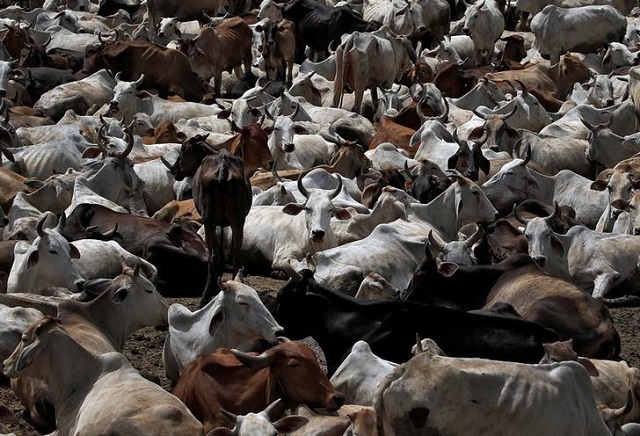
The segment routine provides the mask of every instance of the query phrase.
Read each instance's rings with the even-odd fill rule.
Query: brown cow
[[[193,71],[208,82],[213,76],[214,80],[214,92],[216,96],[220,95],[222,72],[234,69],[239,79],[243,78],[239,66],[244,65],[245,75],[251,76],[251,66],[252,60],[251,45],[253,34],[251,29],[241,17],[233,17],[223,21],[220,25],[213,28],[207,27],[201,29],[197,37],[191,40],[181,40],[179,49],[187,56]]]
[[[387,115],[383,115],[379,120],[376,126],[377,131],[369,145],[369,150],[373,150],[379,145],[385,142],[391,143],[397,147],[406,150],[408,153],[409,157],[413,157],[419,146],[410,147],[410,140],[417,130],[406,127],[398,123],[391,117]]]
[[[325,374],[321,369],[312,350],[302,343],[295,341],[287,341],[277,345],[257,356],[235,350],[221,349],[192,361],[183,371],[173,393],[184,402],[198,420],[203,422],[206,432],[219,426],[231,427],[233,423],[224,416],[220,407],[235,414],[244,414],[261,411],[279,395],[283,397],[286,408],[301,403],[333,410],[338,409],[344,402],[344,396],[333,387]]]
[[[475,76],[462,71],[456,62],[449,61],[445,61],[439,65],[436,75],[433,82],[442,93],[442,94],[452,98],[457,98],[462,96],[472,89],[476,84],[478,80]]]
[[[93,68],[98,69],[107,67],[114,73],[122,72],[121,79],[128,81],[137,80],[143,73],[145,77],[144,86],[157,89],[161,98],[166,98],[170,94],[176,94],[188,101],[200,102],[208,96],[208,91],[203,83],[192,71],[188,59],[179,51],[159,46],[146,41],[116,41],[112,43],[104,43],[97,52]],[[91,74],[95,71],[84,71]]]
[[[186,200],[174,200],[168,203],[151,217],[156,219],[171,223],[194,223],[199,228],[202,224],[202,218],[196,209],[193,199]]]
[[[256,26],[255,31],[260,32],[264,31],[264,39],[262,49],[262,53],[265,63],[265,71],[268,78],[284,81],[286,72],[286,79],[285,83],[289,86],[292,82],[292,72],[295,54],[295,35],[294,30],[295,26],[293,22],[284,19],[276,23],[270,20],[263,26]],[[276,71],[275,77],[271,72]]]
[[[224,266],[223,236],[217,233],[217,227],[231,227],[232,234],[231,245],[234,274],[240,267],[241,251],[245,218],[251,208],[252,194],[250,183],[245,173],[242,159],[223,148],[217,152],[206,143],[206,136],[198,135],[183,143],[179,157],[170,169],[178,182],[187,176],[193,176],[193,196],[195,205],[204,222],[206,244],[209,251],[209,271],[207,281],[201,302],[201,308],[213,297],[215,291],[219,290],[217,280],[222,274]]]
[[[527,89],[536,88],[548,92],[555,97],[561,99],[565,99],[576,82],[582,83],[590,79],[591,74],[588,68],[574,55],[567,54],[561,57],[560,62],[554,65],[550,65],[546,62],[536,64],[530,67],[520,70],[505,71],[494,73],[487,73],[484,77],[493,81],[514,81],[518,80],[526,85]]]
[[[173,143],[180,143],[187,139],[184,133],[178,131],[173,123],[169,121],[162,121],[153,131],[149,136],[143,136],[142,139],[143,143],[148,145],[152,144]]]

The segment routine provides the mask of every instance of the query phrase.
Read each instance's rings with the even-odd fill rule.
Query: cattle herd
[[[59,435],[424,436],[640,436],[640,369],[627,365],[610,308],[640,305],[640,9],[637,0],[291,0],[25,0],[0,0],[0,346],[3,380],[23,406],[24,419],[40,432]],[[140,328],[162,326],[161,366],[170,388],[161,387],[156,376],[134,367],[123,353],[127,342]],[[263,289],[248,286],[247,274],[280,280],[276,298],[265,306]],[[166,298],[199,297],[197,309]],[[0,403],[0,423],[16,416]],[[308,344],[310,336],[322,351],[323,365]]]

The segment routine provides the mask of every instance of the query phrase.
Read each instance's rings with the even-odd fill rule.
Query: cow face
[[[293,152],[295,148],[293,140],[294,128],[294,124],[290,116],[279,115],[274,122],[273,131],[270,136],[269,141],[269,147],[274,158],[275,159],[282,158],[284,154]]]
[[[44,287],[63,287],[74,292],[83,280],[73,264],[72,259],[80,258],[80,253],[76,247],[65,239],[60,233],[65,223],[64,213],[61,217],[57,227],[44,229],[44,223],[48,213],[38,221],[36,228],[38,236],[32,243],[20,242],[16,245],[14,251],[16,258],[9,275],[7,289],[12,292],[38,292]]]
[[[279,407],[280,399],[273,403],[260,413],[249,413],[243,416],[238,416],[223,409],[221,410],[225,416],[235,423],[234,428],[231,430],[225,427],[220,427],[210,431],[207,436],[234,436],[251,435],[274,436],[285,433],[288,434],[295,431],[309,422],[307,417],[296,415],[287,416],[273,423],[270,422],[270,415]]]
[[[256,291],[252,288],[236,280],[221,283],[222,295],[220,309],[212,319],[210,326],[210,333],[213,337],[218,326],[223,322],[229,326],[233,326],[235,331],[247,341],[263,339],[271,343],[276,342],[278,336],[284,329],[276,321],[261,301]]]
[[[455,201],[458,225],[461,226],[472,223],[481,222],[487,223],[495,221],[498,216],[498,212],[493,206],[483,192],[477,185],[465,178],[459,177],[454,178],[458,181],[454,184],[455,194]]]
[[[175,18],[165,18],[167,17],[161,19],[160,25],[157,33],[159,37],[164,38],[168,38],[170,39],[175,37],[180,38],[181,34],[177,26],[177,22]]]
[[[290,203],[283,208],[283,212],[290,215],[296,215],[304,210],[306,226],[308,233],[308,237],[311,242],[319,244],[325,242],[325,236],[329,234],[333,235],[330,228],[330,218],[333,216],[341,220],[349,219],[352,216],[348,210],[334,206],[331,200],[337,196],[342,189],[342,179],[338,176],[338,186],[334,191],[330,192],[323,190],[317,189],[310,192],[305,189],[302,183],[303,176],[298,179],[298,187],[300,191],[306,198],[305,203]]]
[[[345,400],[344,396],[336,390],[320,367],[313,351],[303,343],[292,341],[286,341],[269,349],[258,356],[251,355],[234,350],[232,352],[244,365],[256,370],[269,366],[283,389],[285,396],[296,403],[304,403],[311,407],[323,407],[329,410],[335,410],[341,407]]]
[[[121,275],[112,280],[108,290],[106,294],[114,304],[118,305],[122,315],[122,319],[129,323],[130,327],[129,331],[134,331],[142,327],[151,326],[168,325],[168,305],[163,298],[157,291],[155,287],[147,278],[140,274],[140,267],[139,264],[133,269],[125,267]]]
[[[122,117],[122,123],[130,123],[137,112],[138,90],[144,80],[144,75],[143,73],[137,81],[131,82],[120,80],[120,73],[117,73],[115,77],[116,81],[113,98],[110,103],[109,116],[120,118]]]
[[[9,89],[9,80],[13,78],[14,72],[14,68],[17,64],[18,60],[14,61],[0,61],[0,97],[6,96]]]
[[[212,153],[212,152],[206,143],[208,135],[197,135],[184,142],[183,143],[178,158],[173,165],[168,164],[163,157],[163,161],[177,181],[182,181],[185,177],[194,176],[204,158]]]
[[[587,96],[588,103],[592,104],[595,108],[604,108],[614,104],[613,91],[613,83],[611,79],[608,75],[598,74],[589,82],[583,86],[589,90]]]
[[[611,204],[612,214],[615,212],[619,213],[623,211],[628,213],[628,218],[627,233],[635,235],[640,235],[640,194],[635,193],[630,196],[630,201],[618,200]]]
[[[553,268],[551,264],[553,260],[564,255],[564,247],[562,243],[556,236],[548,222],[549,218],[534,218],[526,220],[525,225],[525,237],[527,241],[529,256],[542,268],[548,266]]]
[[[6,359],[3,363],[3,372],[7,377],[24,376],[30,376],[41,378],[43,373],[47,371],[48,367],[47,359],[44,355],[48,351],[52,349],[49,343],[54,335],[66,335],[66,333],[62,328],[60,323],[57,319],[47,316],[31,325],[22,335],[21,341],[16,348],[11,356]]]
[[[482,189],[487,197],[501,214],[506,214],[510,212],[514,205],[528,199],[538,197],[539,185],[536,179],[535,173],[526,166],[527,160],[515,159],[502,167],[501,170],[482,185]]]

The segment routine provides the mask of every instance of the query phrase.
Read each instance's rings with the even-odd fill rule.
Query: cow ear
[[[551,246],[553,250],[560,254],[564,254],[564,248],[563,244],[559,241],[556,236],[552,234],[551,237]]]
[[[484,172],[487,176],[489,174],[490,170],[490,163],[488,159],[482,155],[480,159],[480,170]]]
[[[80,257],[80,253],[76,246],[74,244],[70,243],[70,251],[69,253],[71,258],[74,259],[79,259]]]
[[[186,134],[182,132],[177,132],[176,134],[177,138],[181,141],[186,141],[188,139]]]
[[[605,190],[608,184],[608,181],[600,179],[596,179],[590,186],[591,191],[592,190],[601,191]]]
[[[332,212],[334,217],[338,219],[339,220],[346,220],[351,218],[352,217],[351,213],[348,209],[344,208],[334,208]]]
[[[282,418],[273,424],[276,429],[279,433],[284,433],[286,434],[294,432],[308,423],[309,419],[303,416],[296,415],[293,415]]]
[[[33,189],[38,189],[44,186],[44,182],[38,179],[34,178],[30,178],[23,181],[23,184]]]
[[[482,127],[477,127],[472,130],[468,135],[468,140],[473,141],[474,141],[481,138],[485,133],[484,127],[480,126]]]
[[[635,178],[637,179],[632,180],[631,184],[633,189],[640,189],[640,178]]]
[[[111,294],[111,301],[116,304],[120,304],[120,303],[124,302],[129,295],[130,291],[126,288],[120,288]]]
[[[458,154],[456,153],[448,159],[447,166],[448,169],[455,169],[458,161]]]
[[[27,265],[27,269],[28,269],[32,267],[38,263],[39,257],[38,250],[34,251],[29,255]]]
[[[222,302],[216,302],[214,307],[213,314],[209,326],[209,334],[214,337],[218,329],[224,320],[224,313],[223,309]]]
[[[578,357],[578,362],[586,369],[590,376],[594,377],[598,377],[599,376],[599,372],[597,368],[593,362],[589,359],[584,357]]]
[[[302,204],[303,205],[296,203],[287,203],[289,204],[285,205],[282,211],[287,214],[292,215],[296,215],[300,213],[300,212],[304,210],[304,205]]]
[[[99,156],[103,152],[97,147],[89,147],[82,153],[82,158],[95,158]]]
[[[228,110],[222,110],[218,113],[217,118],[220,119],[227,119],[231,116],[231,112]]]
[[[458,265],[452,262],[441,262],[438,266],[438,272],[442,275],[446,277],[452,277],[458,269]]]
[[[38,355],[42,347],[40,341],[35,341],[24,348],[18,357],[15,363],[15,370],[17,373],[21,372],[29,366]]]

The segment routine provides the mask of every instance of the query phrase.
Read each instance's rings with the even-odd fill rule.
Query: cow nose
[[[320,229],[316,229],[311,231],[314,240],[319,240],[319,241],[323,239],[325,234],[325,231]]]
[[[462,30],[465,35],[470,35],[470,29],[465,27]]]
[[[541,255],[537,256],[532,256],[532,258],[536,264],[537,264],[541,267],[543,267],[545,265],[546,261],[546,257]]]
[[[618,217],[623,211],[624,210],[618,209],[612,209],[611,211],[611,215],[614,217]]]
[[[74,282],[75,286],[76,286],[77,292],[83,292],[83,287],[86,281],[87,280],[81,279],[83,280],[78,280]]]
[[[634,227],[633,230],[633,234],[636,235],[640,235],[640,227]]]
[[[416,28],[418,29],[416,29],[418,33],[422,33],[426,32],[427,28],[425,25],[421,25]]]
[[[5,97],[7,95],[7,91],[5,89],[1,88],[0,89],[0,98],[3,97]]]
[[[606,101],[606,105],[609,106],[613,105],[614,104],[614,100],[613,99],[609,99]]]
[[[285,142],[284,147],[285,152],[289,153],[293,152],[295,148],[294,143],[286,143]]]
[[[341,394],[336,394],[331,397],[331,401],[330,401],[335,408],[335,409],[339,409],[345,402],[345,396]]]

